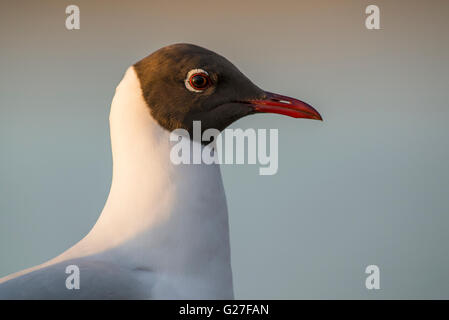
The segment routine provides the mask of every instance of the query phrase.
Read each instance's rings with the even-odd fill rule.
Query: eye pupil
[[[192,80],[195,85],[201,87],[205,84],[206,81],[204,77],[202,76],[194,76]]]
[[[192,86],[193,87],[197,89],[203,89],[207,87],[209,83],[207,76],[199,74],[198,74],[191,76],[190,82]]]

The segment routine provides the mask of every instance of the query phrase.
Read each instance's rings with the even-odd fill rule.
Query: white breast
[[[142,298],[210,298],[233,298],[227,207],[220,172],[219,165],[173,165],[169,158],[171,144],[168,131],[164,129],[151,117],[149,108],[145,103],[136,73],[131,66],[117,88],[111,107],[110,119],[113,160],[113,178],[109,197],[98,221],[86,237],[73,247],[54,259],[44,264],[7,277],[0,280],[0,296],[4,295],[6,286],[11,293],[15,283],[23,283],[24,279],[34,273],[38,278],[56,281],[54,285],[59,287],[59,268],[69,261],[83,264],[90,280],[82,285],[89,299],[101,294],[99,286],[110,292],[118,289],[107,281],[116,281],[114,277],[132,279],[143,286],[136,292],[129,292],[130,296]],[[98,274],[106,270],[121,270],[108,278]],[[37,286],[44,285],[39,279],[27,279]],[[101,279],[102,284],[94,285],[96,278]]]

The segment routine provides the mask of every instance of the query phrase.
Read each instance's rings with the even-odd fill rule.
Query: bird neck
[[[110,193],[102,213],[95,226],[78,247],[78,253],[82,252],[86,255],[113,252],[115,257],[119,254],[124,262],[136,267],[166,272],[199,273],[206,271],[213,276],[221,276],[231,283],[228,217],[226,202],[219,166],[202,164],[196,165],[175,165],[170,160],[170,152],[173,142],[169,141],[170,133],[159,125],[152,117],[142,95],[139,81],[133,68],[129,68],[117,89],[111,107],[110,124],[113,160],[113,175]]]

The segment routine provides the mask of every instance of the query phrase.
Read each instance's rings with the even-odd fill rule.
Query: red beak
[[[290,97],[268,92],[265,92],[267,98],[260,100],[251,100],[247,101],[252,105],[254,110],[258,113],[274,113],[281,114],[296,118],[302,118],[319,120],[323,120],[320,114],[311,106],[305,102]]]

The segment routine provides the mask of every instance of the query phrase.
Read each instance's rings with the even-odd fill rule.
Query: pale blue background
[[[232,127],[253,128],[279,128],[279,173],[274,176],[259,176],[257,166],[223,166],[223,175],[229,203],[236,298],[449,298],[449,44],[449,1],[340,1],[322,0],[317,1],[230,2],[168,1],[19,1],[0,4],[0,276],[46,261],[72,245],[90,230],[105,202],[111,178],[111,161],[108,125],[109,106],[116,86],[128,66],[160,47],[177,42],[196,43],[223,54],[264,89],[304,99],[316,107],[326,120],[322,123],[271,115],[259,115],[240,120]],[[364,28],[365,6],[375,3],[381,7],[381,30],[369,31]],[[72,3],[81,6],[81,31],[65,30],[65,7]],[[381,271],[381,291],[365,290],[365,266],[377,264]]]

